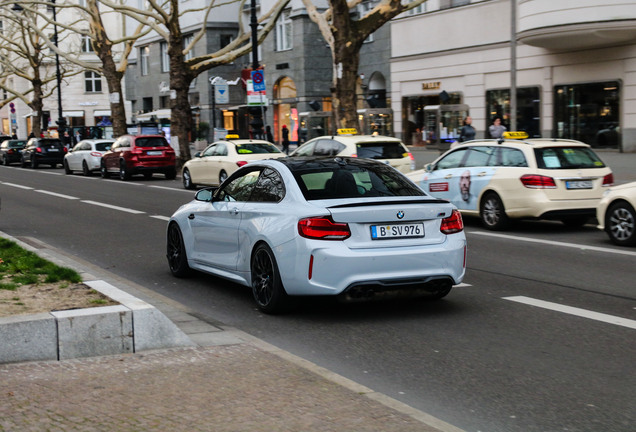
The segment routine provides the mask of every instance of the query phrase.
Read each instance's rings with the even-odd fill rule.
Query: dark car
[[[8,166],[12,163],[16,163],[21,162],[21,150],[25,147],[27,140],[8,139],[3,141],[0,145],[0,159],[3,164]]]
[[[133,174],[142,174],[147,178],[151,178],[153,173],[163,173],[167,179],[174,179],[176,175],[176,162],[175,153],[163,135],[124,135],[116,139],[109,151],[103,154],[100,169],[102,177],[106,178],[113,174],[118,174],[121,180],[128,180]]]
[[[30,138],[22,152],[21,161],[21,166],[25,167],[29,164],[32,168],[36,168],[41,164],[49,165],[54,168],[59,164],[61,165],[67,150],[59,138]]]

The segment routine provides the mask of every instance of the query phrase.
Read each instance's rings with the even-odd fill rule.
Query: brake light
[[[611,173],[603,177],[603,182],[602,186],[606,187],[611,186],[614,184],[614,177],[612,173]]]
[[[314,217],[310,218],[302,219],[298,222],[298,232],[303,237],[311,239],[334,240],[344,240],[350,237],[351,233],[348,224],[344,223],[336,223],[329,217]]]
[[[145,153],[144,152],[143,149],[136,147],[131,150],[131,154],[137,155],[141,155]]]
[[[463,220],[459,210],[454,209],[449,217],[443,219],[440,227],[440,231],[445,234],[451,234],[455,233],[460,232],[464,229]]]
[[[556,189],[557,187],[554,179],[550,177],[541,175],[536,175],[526,174],[528,175],[523,175],[520,179],[522,183],[526,188],[543,189]]]
[[[353,154],[349,157],[356,157],[357,158],[358,157],[357,154]]]
[[[14,150],[12,149],[8,149],[7,153],[9,154],[13,154],[14,152]]]
[[[407,153],[403,156],[408,156],[411,161],[415,161],[415,159],[413,155],[411,154],[413,153],[408,152],[410,153]]]
[[[68,152],[68,148],[67,147],[63,147],[63,152],[66,153]]]
[[[249,162],[247,161],[237,161],[236,164],[238,167],[241,167],[247,164]]]
[[[101,153],[97,152],[90,152],[90,156],[97,157],[101,157],[102,155]]]

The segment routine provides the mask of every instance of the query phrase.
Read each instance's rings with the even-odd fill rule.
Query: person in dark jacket
[[[467,116],[464,121],[463,127],[461,128],[460,133],[459,141],[462,142],[469,141],[475,139],[476,130],[472,125],[472,118],[469,116]]]
[[[282,125],[282,149],[284,153],[289,154],[289,143],[290,145],[289,138],[289,130],[286,125]]]

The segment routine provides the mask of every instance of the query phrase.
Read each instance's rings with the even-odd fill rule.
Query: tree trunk
[[[168,50],[170,61],[170,84],[171,98],[170,102],[171,112],[171,136],[177,138],[179,146],[178,169],[191,158],[190,143],[192,128],[192,113],[189,98],[189,88],[192,78],[188,68],[186,66],[183,51],[183,38],[177,23],[171,29],[170,34]]]
[[[32,132],[36,137],[40,137],[42,132],[43,103],[42,94],[42,84],[39,79],[35,79],[32,81],[33,89],[33,96],[30,104],[29,105],[32,110],[34,114],[32,118]]]

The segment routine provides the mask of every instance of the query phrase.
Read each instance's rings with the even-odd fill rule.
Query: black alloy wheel
[[[22,168],[26,168],[27,164],[26,159],[25,161],[24,156],[22,156],[21,161],[21,166]]]
[[[102,161],[100,165],[100,171],[101,177],[105,179],[110,177],[108,176],[110,176],[107,170],[106,165],[104,161]]]
[[[66,175],[72,174],[72,172],[68,164],[67,160],[64,160],[63,165],[64,170]]]
[[[499,196],[493,192],[489,192],[484,197],[480,205],[480,217],[485,228],[492,230],[503,230],[508,226],[510,221],[505,212],[504,206]]]
[[[612,204],[607,211],[605,224],[605,228],[612,242],[617,245],[624,246],[629,246],[636,245],[636,212],[632,206],[627,202],[621,201]]]
[[[167,257],[171,273],[176,277],[182,278],[187,276],[190,274],[191,270],[187,262],[187,256],[181,231],[177,223],[172,222],[169,227],[167,237]]]
[[[125,161],[121,160],[123,161],[120,161],[120,165],[119,176],[122,181],[126,181],[130,179],[131,176],[129,171],[127,169]]]
[[[265,313],[272,314],[287,312],[293,307],[294,303],[287,294],[282,284],[274,255],[270,248],[265,243],[258,244],[252,254],[251,265],[252,293],[258,308]]]
[[[3,163],[5,166],[9,166],[10,164],[7,157],[6,156],[5,154],[3,157]]]

